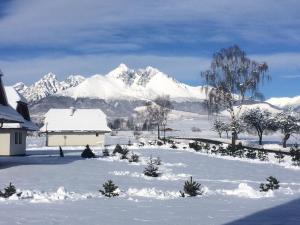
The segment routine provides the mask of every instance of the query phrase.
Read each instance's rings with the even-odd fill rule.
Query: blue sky
[[[300,94],[300,2],[296,0],[253,0],[249,1],[231,0],[158,0],[154,1],[142,0],[90,0],[86,1],[76,0],[0,0],[0,67],[4,73],[6,84],[12,84],[20,81],[29,84],[35,81],[48,72],[55,72],[61,80],[69,74],[81,74],[87,76],[95,74],[105,74],[119,64],[124,63],[133,68],[140,68],[149,65],[153,66],[183,82],[193,85],[201,85],[200,72],[208,68],[213,53],[221,48],[236,44],[246,51],[251,58],[268,63],[273,80],[262,88],[266,98],[273,96],[295,96]]]

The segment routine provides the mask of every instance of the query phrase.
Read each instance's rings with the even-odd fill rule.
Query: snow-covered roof
[[[23,123],[24,121],[23,117],[18,113],[10,106],[5,106],[1,104],[0,105],[0,122],[7,122],[5,123],[18,122]]]
[[[13,87],[7,86],[6,85],[5,90],[8,102],[11,107],[10,113],[12,114],[12,113],[19,117],[21,117],[21,122],[23,123],[5,123],[3,124],[3,128],[21,128],[33,131],[38,130],[38,129],[37,125],[32,122],[32,121],[24,119],[22,115],[15,110],[17,110],[18,102],[22,102],[26,104],[28,104],[27,103],[26,99],[17,92]]]
[[[22,96],[11,86],[5,86],[5,90],[8,102],[15,110],[17,108],[17,104],[18,102],[22,102],[27,104],[27,100]]]
[[[77,109],[72,108],[68,109],[50,109],[45,115],[44,125],[41,129],[42,132],[61,132],[65,131],[78,132],[87,132],[91,131],[102,132],[109,132],[111,131],[107,124],[106,115],[99,109]]]
[[[7,95],[2,82],[2,74],[0,70],[0,90],[1,88],[0,94],[4,96],[0,96],[1,97],[5,99],[4,103],[2,105],[0,102],[0,121],[1,123],[6,122],[6,123],[17,122],[24,122],[24,120],[22,116],[14,110],[11,106],[7,104]]]

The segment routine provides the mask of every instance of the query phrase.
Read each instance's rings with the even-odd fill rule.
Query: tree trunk
[[[166,134],[165,136],[166,132],[166,126],[164,124],[164,144],[166,144]]]
[[[285,135],[283,139],[283,147],[286,148],[287,146],[287,141],[290,137],[290,134],[285,134]]]
[[[262,134],[259,134],[259,145],[262,145]]]
[[[160,139],[160,128],[159,124],[157,125],[158,129],[158,139]]]
[[[236,146],[237,135],[235,131],[233,131],[232,134],[232,141],[231,146],[232,144],[232,149],[235,150]]]

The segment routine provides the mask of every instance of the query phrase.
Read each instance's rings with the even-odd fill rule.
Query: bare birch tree
[[[208,107],[217,111],[221,109],[225,109],[229,112],[231,121],[232,143],[232,147],[235,148],[237,136],[237,129],[235,126],[239,118],[244,101],[247,99],[263,98],[263,95],[259,91],[259,85],[263,84],[264,80],[270,80],[270,77],[267,72],[268,71],[268,67],[266,63],[260,63],[252,60],[247,57],[244,51],[243,51],[236,45],[231,47],[222,49],[218,52],[214,54],[211,64],[210,69],[201,73],[202,78],[206,81],[207,84],[204,88],[206,91],[208,99]]]

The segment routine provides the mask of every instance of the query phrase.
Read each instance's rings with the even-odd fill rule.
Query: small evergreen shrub
[[[267,151],[259,150],[257,154],[257,156],[260,160],[261,161],[268,161],[268,153],[266,152]]]
[[[151,157],[150,159],[147,166],[144,170],[144,175],[152,177],[158,177],[158,175],[159,177],[158,168],[155,163],[152,159]]]
[[[109,157],[110,155],[109,150],[107,148],[104,148],[103,152],[102,150],[102,156],[105,157]]]
[[[117,144],[113,152],[113,156],[114,155],[117,153],[122,154],[123,148],[122,149],[121,145]]]
[[[115,185],[112,180],[109,180],[103,184],[103,186],[104,190],[99,190],[100,193],[105,196],[110,198],[111,197],[115,197],[119,195],[120,194],[115,191],[118,189],[118,186]]]
[[[290,151],[291,159],[293,163],[293,165],[298,166],[300,166],[300,147],[299,149],[298,144],[295,144],[291,147]]]
[[[261,183],[260,186],[260,191],[262,192],[266,192],[270,190],[274,190],[279,189],[280,185],[278,184],[280,183],[275,177],[271,176],[266,179],[268,183]]]
[[[190,142],[189,145],[190,148],[195,150],[196,151],[201,151],[202,150],[202,146],[196,141],[194,142]]]
[[[0,197],[4,198],[8,198],[13,195],[16,194],[16,190],[15,186],[10,183],[9,186],[4,189],[4,192],[0,191]]]
[[[248,149],[246,155],[247,158],[252,159],[256,159],[257,155],[255,151],[254,150]]]
[[[274,157],[278,160],[278,163],[280,163],[284,161],[284,159],[285,155],[281,152],[276,152]]]
[[[139,142],[138,146],[141,147],[145,146],[145,143],[143,142]]]
[[[178,148],[174,142],[170,147],[170,148],[175,149],[177,149]]]
[[[214,144],[211,148],[211,153],[214,154],[218,154],[218,150],[216,146]]]
[[[227,154],[227,150],[222,146],[224,145],[219,145],[218,148],[218,152],[223,156],[225,156]]]
[[[82,152],[81,157],[84,158],[95,158],[96,156],[92,151],[89,146],[90,145],[87,145],[85,150]]]
[[[191,180],[186,181],[184,185],[184,189],[182,193],[182,191],[180,191],[182,197],[185,197],[186,194],[192,197],[199,195],[202,195],[203,193],[203,191],[201,187],[201,184],[195,181],[194,182],[191,176],[190,179]]]
[[[167,143],[170,144],[174,144],[174,140],[170,139],[166,139]]]
[[[129,161],[130,163],[135,162],[139,162],[139,155],[138,155],[134,153],[132,153],[131,158],[130,156]]]
[[[158,140],[157,139],[156,145],[161,146],[164,144],[162,141]]]
[[[203,145],[203,149],[207,150],[206,151],[206,153],[209,153],[210,148],[210,144],[208,143],[207,143]]]
[[[127,148],[123,148],[122,152],[121,153],[121,157],[119,158],[124,159],[128,159],[128,155],[129,151]]]
[[[158,166],[162,164],[162,162],[160,158],[161,157],[158,157],[153,159],[153,163]],[[152,157],[151,156],[151,158],[152,158]]]

